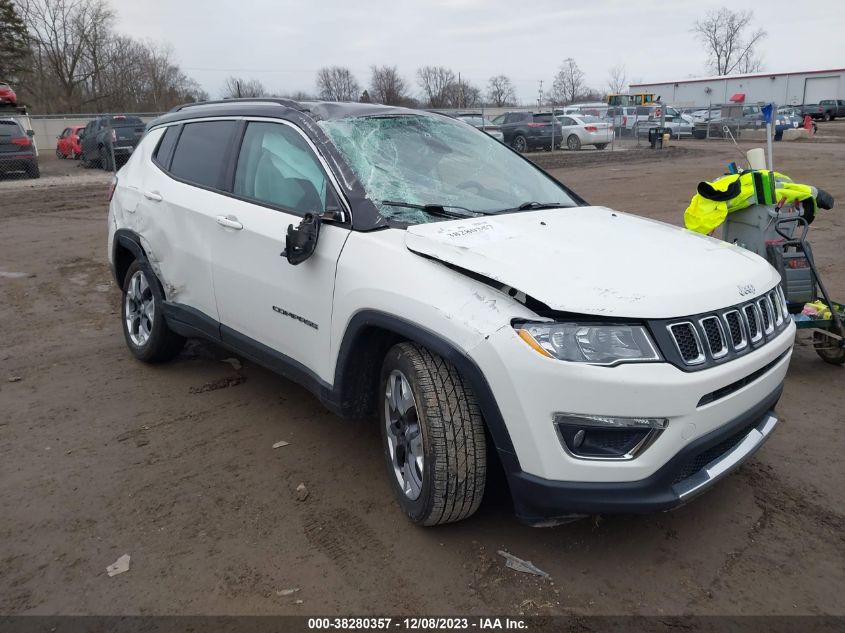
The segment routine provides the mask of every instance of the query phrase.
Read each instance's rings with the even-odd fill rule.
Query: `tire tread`
[[[459,521],[471,515],[478,509],[484,493],[486,474],[486,442],[483,419],[474,394],[457,369],[442,357],[415,343],[403,343],[398,346],[408,357],[415,369],[419,389],[422,393],[424,410],[427,416],[430,445],[434,458],[433,504],[431,510],[423,521],[423,525],[433,525]]]

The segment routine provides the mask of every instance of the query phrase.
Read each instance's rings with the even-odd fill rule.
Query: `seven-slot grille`
[[[681,321],[668,324],[667,329],[683,363],[689,366],[699,365],[706,362],[708,358],[718,360],[726,357],[731,352],[740,353],[751,345],[758,346],[763,340],[781,329],[789,318],[785,308],[785,301],[781,289],[777,288],[746,304],[698,318],[697,322],[700,329],[691,321]]]

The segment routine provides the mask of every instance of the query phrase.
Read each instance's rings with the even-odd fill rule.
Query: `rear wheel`
[[[152,363],[168,361],[177,355],[185,343],[185,339],[170,330],[164,318],[163,309],[163,297],[157,281],[148,264],[135,260],[130,266],[126,274],[123,287],[122,318],[124,336],[131,353],[141,361]]]
[[[511,145],[514,150],[520,153],[524,153],[527,151],[528,147],[526,138],[522,135],[516,135],[512,141]]]
[[[831,121],[832,118],[830,113],[829,112],[825,112],[823,116],[823,120],[827,122],[827,121]]]
[[[26,173],[29,178],[36,179],[40,178],[40,169],[38,163],[32,163],[26,167]]]
[[[581,149],[581,142],[578,136],[573,134],[567,138],[566,143],[569,150],[577,151]]]
[[[473,393],[456,368],[441,357],[416,344],[407,342],[394,346],[385,357],[381,373],[381,399],[379,413],[384,452],[391,483],[401,508],[414,523],[428,526],[461,520],[473,514],[477,509],[483,496],[486,476],[486,442],[482,417]]]

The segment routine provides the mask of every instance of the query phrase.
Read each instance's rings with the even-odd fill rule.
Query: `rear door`
[[[282,256],[288,227],[298,225],[306,213],[322,214],[327,208],[339,206],[334,184],[310,143],[298,128],[288,123],[252,120],[246,124],[232,179],[232,198],[217,219],[213,239],[213,274],[223,340],[238,346],[271,351],[314,371],[329,383],[332,379],[329,359],[332,304],[337,262],[349,233],[348,227],[330,223],[322,224],[315,253],[307,260],[294,267]]]
[[[98,121],[95,119],[88,123],[82,132],[83,136],[80,142],[82,152],[85,159],[89,161],[94,160],[97,156],[97,142],[95,137],[96,133],[96,128]]]
[[[138,197],[137,213],[142,235],[150,245],[149,257],[159,269],[167,301],[191,308],[201,314],[194,314],[213,330],[219,320],[212,279],[212,241],[219,227],[215,218],[228,214],[233,200],[223,192],[226,172],[238,123],[234,120],[212,120],[170,126],[164,130],[150,158],[141,157],[148,168],[144,169]],[[138,161],[130,161],[129,169]]]
[[[57,143],[57,148],[62,155],[66,156],[70,154],[69,140],[71,132],[71,128],[65,128],[58,138]]]

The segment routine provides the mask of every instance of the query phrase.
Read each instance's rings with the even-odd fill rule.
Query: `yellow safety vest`
[[[706,181],[699,183],[696,194],[684,214],[685,226],[690,230],[705,234],[709,233],[722,224],[726,218],[728,213],[746,208],[754,204],[775,205],[782,199],[787,203],[811,201],[814,212],[816,189],[811,186],[795,183],[786,175],[776,172],[759,170],[728,175],[711,182]]]

